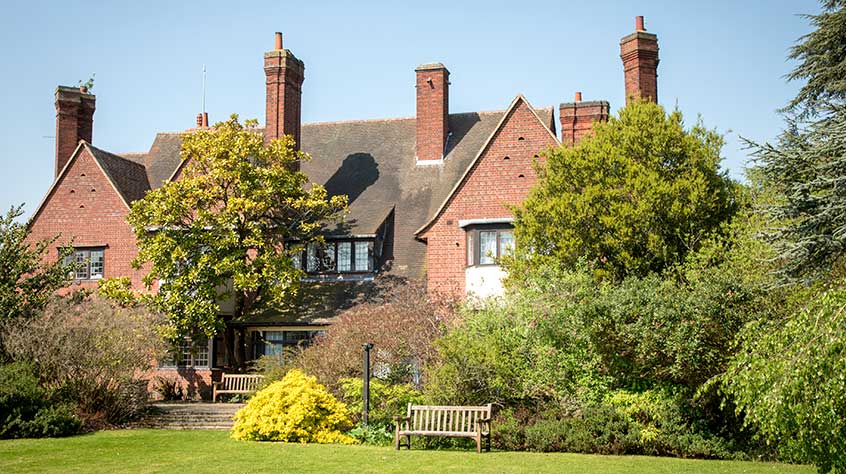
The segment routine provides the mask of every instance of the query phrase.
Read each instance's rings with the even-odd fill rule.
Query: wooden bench
[[[409,404],[406,416],[396,418],[395,446],[398,451],[402,445],[410,449],[411,441],[411,436],[440,436],[473,438],[476,442],[477,452],[480,453],[482,448],[482,439],[486,440],[485,447],[486,451],[490,451],[491,419],[491,404],[480,406],[438,406],[416,405]],[[406,437],[405,443],[401,441],[402,437]]]
[[[264,377],[262,375],[246,374],[223,374],[221,382],[213,382],[213,402],[216,402],[216,397],[220,394],[249,394],[256,391]]]

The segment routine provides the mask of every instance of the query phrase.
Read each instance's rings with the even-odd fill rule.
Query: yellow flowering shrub
[[[315,377],[307,376],[304,372],[295,369],[288,372],[282,380],[272,383],[252,396],[246,406],[236,413],[231,437],[238,440],[329,443],[352,444],[357,440],[341,432],[352,427],[346,404],[338,401]]]

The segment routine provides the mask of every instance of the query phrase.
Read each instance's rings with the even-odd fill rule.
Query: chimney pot
[[[276,32],[275,35],[275,50],[279,51],[283,49],[282,33],[280,32]]]
[[[636,16],[636,31],[646,31],[644,24],[644,17],[642,16]]]
[[[201,128],[203,125],[203,113],[199,113],[196,118],[196,122],[197,128]]]
[[[575,102],[581,102],[582,100],[582,94],[580,91],[576,91],[578,92],[575,92]]]

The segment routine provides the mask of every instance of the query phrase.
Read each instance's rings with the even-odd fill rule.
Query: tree
[[[789,80],[807,80],[796,96],[784,110],[795,112],[806,117],[826,112],[830,103],[843,101],[846,97],[846,0],[821,0],[823,11],[817,15],[805,15],[817,29],[799,39],[800,43],[792,47],[789,59],[798,61],[799,65],[787,76]]]
[[[595,134],[573,147],[560,147],[547,152],[545,166],[538,166],[539,181],[523,205],[515,210],[516,220],[517,257],[510,264],[547,258],[572,268],[581,257],[593,261],[600,272],[619,279],[628,275],[641,276],[662,270],[683,260],[736,212],[736,184],[718,170],[723,137],[699,124],[686,131],[683,126],[682,114],[676,110],[668,115],[660,105],[648,102],[635,102],[620,111],[619,117],[595,126]]]
[[[15,221],[22,215],[22,205],[10,209],[0,220],[0,321],[13,319],[23,316],[30,316],[43,309],[51,295],[69,282],[69,273],[74,269],[73,265],[65,264],[64,257],[70,254],[72,248],[60,249],[58,260],[54,262],[47,259],[48,254],[58,237],[32,242],[28,239],[30,232],[27,224]]]
[[[846,202],[843,191],[846,181],[846,81],[846,5],[843,0],[824,0],[821,14],[807,16],[816,29],[803,37],[792,49],[789,58],[800,62],[787,79],[806,81],[795,98],[785,107],[787,127],[774,144],[747,141],[767,183],[782,199],[762,207],[770,219],[770,229],[765,235],[778,246],[778,260],[783,264],[778,273],[784,282],[811,281],[824,277],[834,271],[842,274],[846,251],[846,212],[841,211]]]
[[[745,413],[746,422],[754,425],[769,443],[776,444],[787,458],[800,462],[810,462],[816,465],[821,473],[842,472],[846,467],[846,358],[843,353],[846,346],[846,290],[832,289],[820,293],[807,307],[785,318],[765,318],[747,325],[741,333],[742,349],[736,354],[723,378],[724,392],[733,398],[739,413]]]
[[[239,319],[281,303],[297,292],[302,272],[295,267],[291,257],[302,249],[304,243],[318,239],[324,225],[339,218],[346,207],[346,196],[329,196],[322,186],[307,183],[307,177],[298,170],[298,163],[309,158],[303,152],[295,151],[290,137],[274,140],[265,148],[261,134],[254,131],[257,121],[249,120],[242,125],[234,114],[230,119],[207,130],[199,130],[184,134],[181,154],[184,165],[180,178],[169,182],[134,203],[128,218],[138,240],[139,254],[134,264],[152,263],[144,281],[149,287],[157,279],[160,286],[154,305],[170,317],[169,338],[175,343],[187,336],[196,339],[213,336],[225,327],[218,308],[221,301],[230,300],[234,303],[233,318]],[[227,351],[237,359],[241,354],[233,353],[231,338],[227,338]]]

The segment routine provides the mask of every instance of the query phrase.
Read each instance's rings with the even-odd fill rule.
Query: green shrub
[[[301,371],[296,369],[291,371],[280,381],[274,382],[256,393],[235,416],[235,423],[232,430],[232,437],[238,440],[331,443],[353,444],[356,440],[342,433],[352,426],[346,406],[329,393],[327,389],[318,383],[316,377],[310,377]]]
[[[64,404],[55,404],[49,398],[47,392],[40,387],[31,365],[27,363],[19,362],[0,366],[0,438],[47,437],[67,436],[80,432],[83,424],[75,415],[71,406]]]
[[[610,380],[601,372],[600,361],[580,318],[580,306],[594,296],[595,288],[587,272],[556,272],[544,282],[549,286],[527,285],[509,293],[503,301],[488,302],[480,307],[464,307],[462,313],[463,318],[460,324],[435,342],[439,357],[437,363],[428,369],[428,383],[425,389],[426,397],[437,403],[464,405],[494,403],[507,407],[553,403],[558,405],[577,406],[577,401],[600,398]]]
[[[142,306],[126,308],[95,295],[81,295],[77,298],[59,298],[49,304],[43,312],[32,318],[15,320],[3,325],[1,340],[5,351],[13,361],[31,361],[38,376],[41,386],[72,405],[88,426],[124,424],[139,415],[145,404],[147,382],[143,377],[149,373],[151,362],[163,354],[164,347],[159,332],[161,316],[148,311]]]
[[[390,445],[394,440],[394,432],[391,428],[380,425],[371,425],[366,426],[358,425],[347,433],[351,437],[362,443],[371,445],[384,446]]]
[[[419,404],[423,402],[422,394],[410,384],[389,384],[377,379],[370,379],[370,395],[369,422],[371,426],[380,426],[391,429],[394,423],[393,417],[405,415],[408,403]],[[358,423],[363,405],[363,380],[359,378],[345,378],[340,380],[343,394],[343,400],[351,410],[353,421]]]

